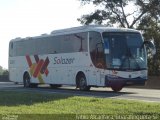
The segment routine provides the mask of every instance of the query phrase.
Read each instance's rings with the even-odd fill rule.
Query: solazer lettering
[[[73,63],[75,59],[76,58],[67,58],[59,57],[61,58],[55,57],[54,60],[54,64],[73,64]]]

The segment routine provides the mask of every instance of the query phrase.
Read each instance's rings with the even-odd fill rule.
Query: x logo
[[[49,73],[47,66],[48,68],[49,62],[50,62],[48,56],[45,60],[45,62],[43,59],[39,59],[38,55],[34,55],[35,61],[37,63],[32,63],[31,59],[29,55],[26,55],[26,59],[29,67],[30,69],[30,73],[34,78],[38,78],[40,83],[44,83],[44,81],[42,77],[42,76],[44,73],[47,77]]]

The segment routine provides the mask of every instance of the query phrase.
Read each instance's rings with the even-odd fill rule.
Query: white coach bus
[[[124,86],[131,85],[143,85],[147,79],[147,55],[146,46],[150,47],[152,51],[155,51],[154,44],[151,42],[144,42],[141,35],[138,31],[130,29],[110,28],[103,26],[84,26],[54,31],[47,35],[45,34],[37,37],[17,38],[10,41],[9,46],[9,75],[10,81],[17,83],[23,83],[25,87],[35,87],[39,84],[48,84],[52,87],[59,87],[63,85],[71,85],[75,86],[81,90],[88,90],[92,87],[111,87],[115,91],[120,91]]]

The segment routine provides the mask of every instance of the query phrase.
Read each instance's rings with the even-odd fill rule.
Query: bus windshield
[[[138,70],[147,69],[147,64],[146,53],[145,49],[143,45],[143,41],[141,36],[140,33],[119,32],[105,32],[101,35],[103,35],[105,53],[106,63],[106,68],[110,69],[127,70]]]

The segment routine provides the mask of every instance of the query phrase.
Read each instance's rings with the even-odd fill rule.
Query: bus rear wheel
[[[85,75],[81,74],[80,76],[79,74],[78,81],[78,86],[81,91],[86,91],[90,90],[90,86],[87,86],[86,78]]]
[[[35,83],[31,83],[30,80],[30,75],[27,73],[25,73],[23,80],[24,88],[35,88],[39,85]]]
[[[28,73],[25,73],[23,80],[24,88],[29,88],[30,86],[30,77]]]

